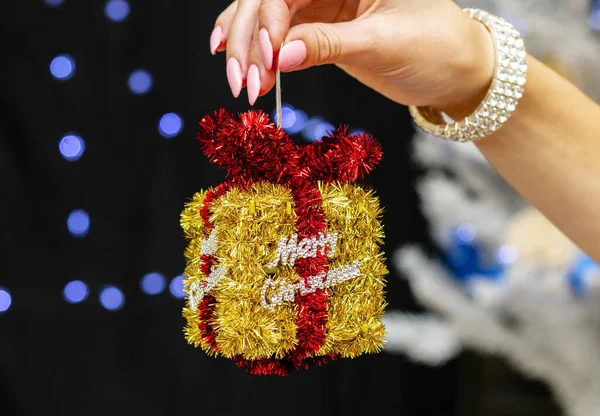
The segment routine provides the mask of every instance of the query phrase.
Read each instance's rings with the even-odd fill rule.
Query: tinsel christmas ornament
[[[262,112],[250,111],[237,116],[222,109],[202,119],[198,138],[208,159],[228,172],[227,180],[214,188],[197,193],[186,205],[180,220],[188,243],[185,254],[187,262],[184,282],[187,299],[183,314],[187,321],[185,332],[188,342],[200,347],[210,355],[227,357],[254,374],[286,375],[295,370],[343,357],[353,358],[365,353],[379,352],[383,348],[385,330],[381,320],[385,305],[384,292],[386,269],[384,256],[380,248],[384,235],[380,219],[382,210],[373,192],[353,183],[372,170],[382,156],[380,145],[370,134],[350,134],[345,127],[332,132],[320,141],[306,146],[298,146]]]

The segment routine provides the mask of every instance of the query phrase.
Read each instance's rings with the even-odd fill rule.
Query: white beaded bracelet
[[[416,124],[427,133],[436,136],[452,141],[466,142],[479,140],[490,135],[499,129],[509,118],[511,114],[515,109],[523,93],[527,72],[526,53],[523,40],[520,34],[511,23],[502,18],[478,9],[463,9],[472,18],[484,24],[491,33],[495,47],[495,70],[494,79],[484,99],[474,113],[462,120],[450,124],[446,123],[441,113],[430,107],[422,107],[410,106],[409,110]]]

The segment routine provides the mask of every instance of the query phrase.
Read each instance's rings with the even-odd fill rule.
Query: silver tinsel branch
[[[453,253],[460,238],[470,247],[477,247],[479,257],[500,265],[502,273],[489,277],[484,267],[480,276],[476,266],[465,276],[457,277],[442,258],[428,258],[420,248],[413,246],[403,247],[395,253],[393,262],[408,280],[416,298],[435,313],[419,316],[390,312],[385,319],[388,332],[388,352],[404,353],[416,361],[436,365],[451,359],[463,348],[471,348],[487,353],[504,356],[525,374],[546,381],[570,416],[600,415],[600,336],[600,269],[594,264],[575,268],[583,254],[539,213],[518,197],[471,145],[448,143],[429,137],[419,137],[416,142],[415,157],[430,168],[418,185],[424,211],[430,223],[432,236],[442,253]],[[450,177],[441,171],[452,172]]]

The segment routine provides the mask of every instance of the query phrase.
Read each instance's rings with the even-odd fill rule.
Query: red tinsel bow
[[[349,134],[346,126],[332,132],[321,140],[305,146],[297,146],[282,129],[275,126],[266,114],[260,111],[250,111],[237,117],[228,111],[222,109],[202,119],[200,123],[201,129],[198,138],[203,146],[203,150],[211,162],[226,169],[231,179],[237,182],[267,180],[275,183],[286,184],[298,176],[313,183],[319,180],[326,182],[338,181],[351,182],[368,174],[380,160],[382,156],[381,145],[370,135],[365,133]]]

